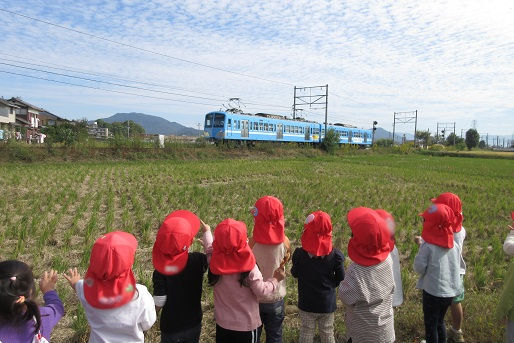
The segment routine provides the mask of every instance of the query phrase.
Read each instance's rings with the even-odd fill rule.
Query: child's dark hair
[[[0,261],[0,318],[4,323],[8,322],[16,324],[22,320],[31,320],[35,319],[35,334],[39,331],[41,324],[41,318],[39,308],[34,300],[36,289],[33,274],[31,268],[26,264],[20,261],[14,260]],[[24,297],[24,301],[20,302],[20,297]]]
[[[208,271],[208,282],[210,286],[212,286],[216,285],[219,280],[221,276],[221,275],[216,274],[212,273],[210,269]],[[248,272],[244,272],[240,273],[240,275],[239,282],[241,287],[249,287],[248,282],[248,278],[250,271],[246,271]]]

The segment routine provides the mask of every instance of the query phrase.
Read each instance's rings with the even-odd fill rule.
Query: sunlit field
[[[358,155],[344,157],[186,161],[0,164],[0,259],[21,259],[33,266],[37,276],[45,269],[54,268],[61,272],[76,265],[83,274],[88,266],[89,253],[94,240],[105,231],[123,230],[133,233],[139,241],[135,271],[138,281],[151,288],[152,263],[151,252],[154,238],[160,223],[169,212],[178,209],[191,209],[214,228],[218,222],[228,217],[245,221],[251,232],[253,220],[249,210],[261,195],[275,195],[284,202],[287,233],[294,247],[298,245],[305,217],[312,211],[322,209],[332,216],[336,244],[345,254],[350,232],[345,219],[347,211],[355,206],[381,207],[393,213],[398,224],[397,242],[401,257],[405,303],[394,313],[398,342],[417,342],[423,337],[421,295],[415,288],[416,276],[411,267],[417,248],[412,239],[422,229],[419,215],[439,192],[450,191],[459,194],[463,202],[465,227],[468,234],[465,244],[464,253],[467,264],[464,332],[469,342],[501,342],[503,329],[494,319],[494,312],[508,260],[501,249],[514,205],[514,160],[463,158],[411,155]],[[74,294],[62,277],[57,289],[64,302],[67,314],[52,333],[55,342],[86,341],[88,333],[87,321]],[[288,277],[287,316],[285,323],[285,342],[297,341],[299,323],[295,279]],[[215,329],[212,317],[212,290],[206,284],[203,297],[205,312],[202,342],[213,342]],[[339,304],[336,320],[337,341],[341,342],[345,331],[343,306]],[[147,335],[149,342],[159,342],[158,323]],[[195,243],[194,250],[200,250],[199,244]]]

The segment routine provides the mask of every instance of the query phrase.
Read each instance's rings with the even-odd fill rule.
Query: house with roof
[[[65,122],[69,121],[56,115],[46,110],[44,110],[40,112],[39,111],[39,115],[40,125],[44,127],[49,126],[56,126]]]
[[[16,122],[16,116],[15,112],[18,106],[14,104],[3,98],[0,98],[0,139],[6,139],[10,137],[10,133],[14,131],[14,127]]]
[[[22,126],[24,126],[33,131],[36,132],[40,124],[39,114],[45,110],[32,104],[25,101],[18,97],[14,97],[8,100],[8,101],[14,104],[19,107],[15,110],[16,116],[16,122]]]

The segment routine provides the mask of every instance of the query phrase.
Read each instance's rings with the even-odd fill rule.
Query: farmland
[[[231,217],[245,221],[251,231],[253,218],[249,210],[257,198],[266,194],[278,196],[284,202],[287,232],[293,246],[298,246],[304,220],[311,211],[322,209],[332,216],[336,244],[345,254],[350,232],[344,216],[354,206],[382,207],[392,212],[397,222],[397,242],[401,257],[405,304],[394,313],[398,342],[417,342],[423,335],[421,296],[415,288],[416,277],[411,267],[417,248],[411,237],[421,230],[421,220],[417,215],[429,205],[429,199],[442,191],[451,191],[460,195],[464,205],[464,224],[468,233],[464,252],[468,267],[465,283],[466,289],[464,332],[470,342],[497,342],[501,340],[502,330],[493,315],[508,260],[503,254],[502,245],[511,211],[514,207],[514,164],[513,160],[422,156],[418,155],[376,155],[370,154],[339,157],[293,158],[245,158],[228,160],[105,162],[0,164],[0,245],[0,259],[18,258],[32,265],[37,276],[45,269],[54,268],[61,272],[76,265],[82,273],[86,270],[92,243],[102,232],[124,229],[138,237],[139,245],[134,269],[139,282],[151,287],[151,251],[154,238],[160,223],[170,211],[182,208],[194,211],[213,227],[224,218]],[[65,304],[67,314],[54,331],[55,341],[84,341],[87,336],[87,321],[71,290],[62,277],[57,288]],[[295,280],[289,277],[285,329],[286,341],[295,341],[298,329]],[[202,341],[213,342],[214,328],[212,317],[212,290],[205,285],[204,299],[205,315]],[[340,338],[344,335],[343,309],[340,303],[336,319],[336,333]],[[148,334],[149,341],[158,342],[157,324]],[[196,242],[194,250],[201,249]]]

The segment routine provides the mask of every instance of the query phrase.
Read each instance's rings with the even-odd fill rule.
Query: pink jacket
[[[264,281],[261,273],[257,265],[250,271],[247,281],[249,287],[241,286],[239,282],[240,274],[222,275],[214,287],[214,310],[215,320],[218,325],[225,329],[236,331],[251,331],[256,329],[262,324],[260,319],[258,298],[272,294],[278,286],[278,281],[274,278]]]

